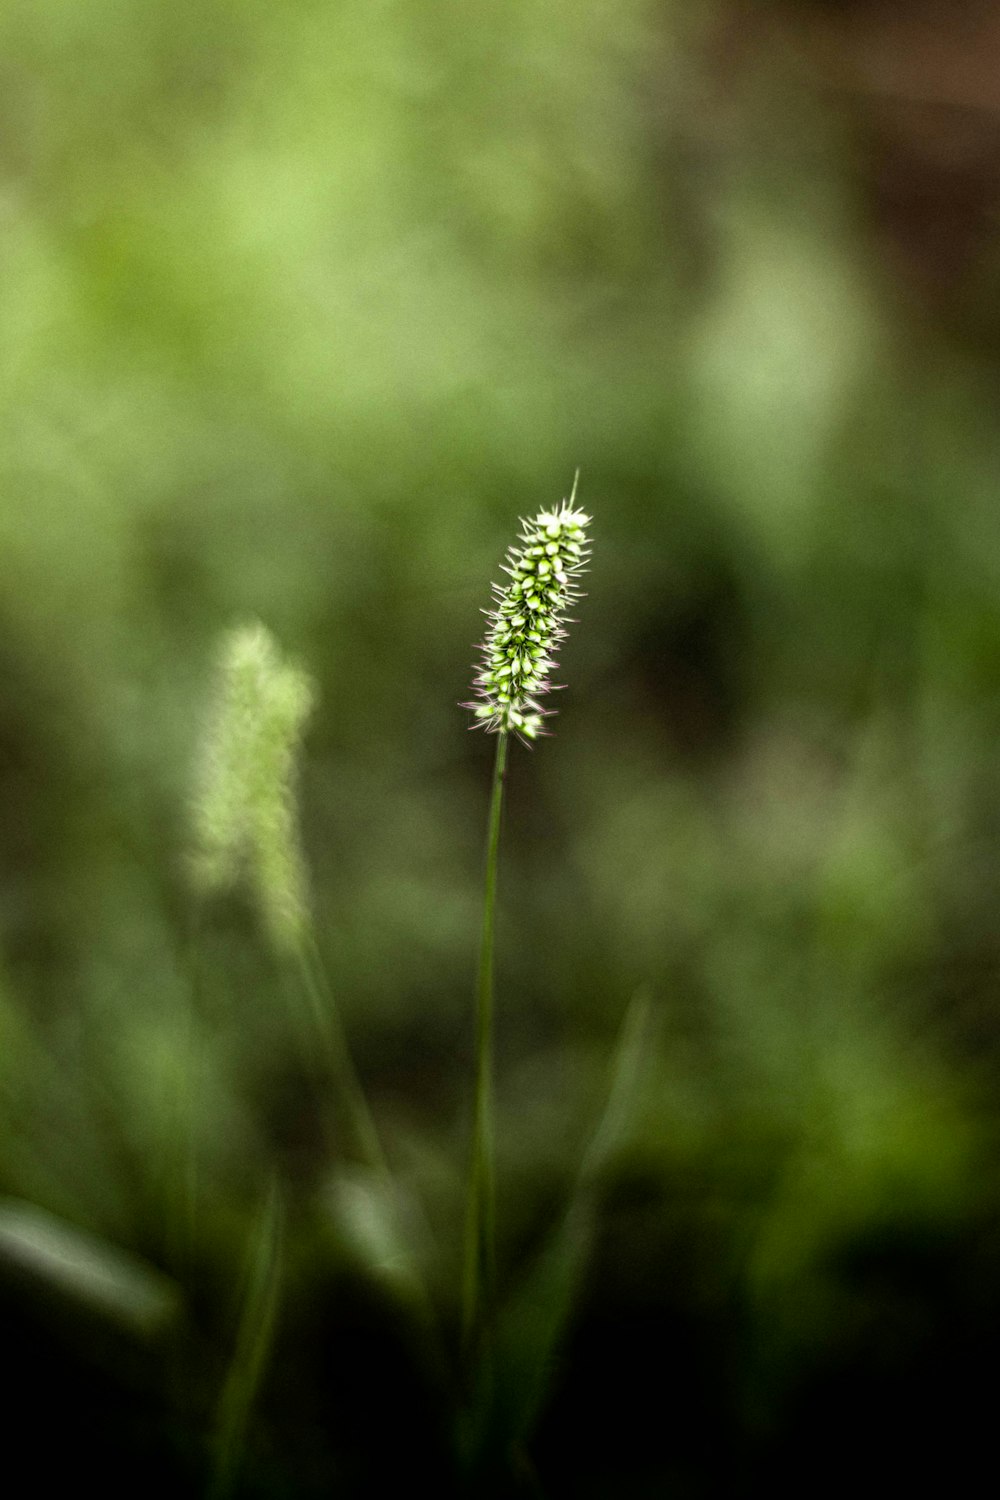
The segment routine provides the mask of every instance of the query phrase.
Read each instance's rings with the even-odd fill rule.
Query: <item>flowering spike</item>
[[[218,680],[212,710],[202,739],[192,814],[192,874],[204,894],[222,891],[248,876],[270,934],[281,949],[294,948],[304,933],[309,919],[307,881],[298,835],[295,787],[297,746],[314,699],[311,681],[296,667],[285,660],[271,634],[258,622],[226,632],[219,653]]]
[[[562,625],[567,607],[582,597],[575,583],[590,556],[587,531],[591,518],[575,508],[576,480],[571,495],[558,510],[540,512],[532,521],[522,521],[519,542],[509,549],[503,569],[513,581],[505,587],[493,584],[496,607],[485,612],[490,623],[480,650],[481,664],[475,680],[476,701],[462,705],[472,710],[476,726],[493,733],[513,731],[527,741],[543,733],[543,720],[553,711],[541,709],[538,699],[555,685],[548,680],[558,648],[566,633]]]

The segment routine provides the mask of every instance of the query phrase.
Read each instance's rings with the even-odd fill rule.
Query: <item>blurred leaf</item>
[[[408,1214],[399,1189],[393,1180],[382,1173],[360,1167],[342,1166],[330,1183],[326,1199],[339,1240],[348,1254],[368,1275],[401,1293],[412,1294],[420,1284],[413,1244],[417,1228],[415,1212]]]
[[[142,1338],[154,1337],[177,1320],[181,1305],[180,1291],[170,1279],[144,1261],[30,1203],[7,1199],[0,1201],[0,1276],[28,1282],[36,1292],[91,1311]]]

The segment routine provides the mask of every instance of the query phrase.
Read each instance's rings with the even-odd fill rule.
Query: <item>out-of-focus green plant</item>
[[[244,874],[249,877],[266,927],[279,950],[298,951],[309,929],[309,897],[299,835],[295,786],[297,749],[313,702],[313,686],[303,672],[283,659],[270,633],[258,623],[233,629],[224,637],[219,654],[218,678],[201,747],[192,810],[192,867],[196,885],[206,897],[231,889]]]
[[[278,952],[296,964],[315,1030],[334,1078],[353,1148],[375,1171],[386,1171],[382,1148],[344,1037],[338,1009],[317,948],[308,892],[308,880],[301,848],[296,784],[298,748],[315,693],[308,677],[285,659],[267,628],[258,623],[233,629],[224,638],[220,652],[218,679],[198,759],[193,804],[191,867],[196,887],[204,899],[222,893],[247,875],[265,927]]]
[[[275,640],[262,624],[256,623],[229,631],[221,644],[217,682],[199,755],[192,808],[191,872],[201,899],[211,899],[248,877],[264,925],[277,951],[297,965],[315,1028],[337,1088],[337,1101],[348,1125],[350,1143],[374,1173],[388,1172],[377,1133],[347,1047],[333,993],[325,979],[314,936],[306,870],[299,838],[296,779],[298,746],[315,693],[304,672],[284,659]],[[282,1205],[279,1184],[271,1182],[249,1259],[247,1282],[233,1356],[220,1401],[212,1494],[222,1497],[232,1492],[252,1407],[270,1353],[281,1290]]]

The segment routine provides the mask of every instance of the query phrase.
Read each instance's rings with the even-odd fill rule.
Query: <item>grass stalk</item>
[[[463,1293],[463,1344],[468,1353],[480,1343],[492,1316],[495,1282],[495,1188],[493,1074],[494,943],[497,875],[501,816],[507,753],[508,733],[498,732],[488,824],[482,934],[476,993],[474,1119],[466,1230]]]
[[[274,1341],[282,1283],[285,1233],[283,1205],[277,1183],[271,1182],[249,1250],[246,1284],[238,1324],[234,1354],[220,1399],[217,1417],[214,1470],[208,1492],[209,1500],[228,1500],[234,1491],[240,1466],[243,1462],[253,1407],[263,1382]]]

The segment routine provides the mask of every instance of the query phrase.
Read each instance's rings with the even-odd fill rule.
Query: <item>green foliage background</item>
[[[195,938],[183,858],[190,772],[220,630],[259,616],[320,684],[300,790],[321,947],[391,1160],[423,1202],[439,1247],[429,1271],[447,1320],[460,1243],[483,831],[492,746],[461,714],[490,581],[522,515],[559,501],[580,466],[580,501],[595,519],[589,591],[566,649],[555,739],[512,756],[502,860],[498,1040],[502,1259],[512,1280],[559,1207],[601,1105],[609,1055],[631,995],[646,986],[654,1017],[632,1123],[536,1444],[539,1478],[551,1495],[717,1494],[792,1483],[801,1455],[836,1440],[846,1471],[864,1436],[895,1466],[915,1421],[975,1434],[982,1389],[966,1372],[996,1333],[999,1182],[995,1165],[1000,814],[1000,521],[993,361],[912,312],[872,253],[843,140],[815,102],[766,74],[748,131],[713,116],[699,71],[701,8],[648,4],[260,3],[256,0],[35,0],[0,12],[0,1187],[174,1277],[200,1358],[188,1405],[160,1399],[158,1346],[131,1329],[120,1348],[80,1287],[60,1292],[3,1252],[3,1307],[26,1414],[44,1408],[83,1470],[191,1484],[232,1350],[242,1264],[275,1172],[293,1198],[286,1297],[244,1482],[252,1494],[369,1493],[393,1432],[419,1472],[427,1430],[397,1330],[353,1274],[324,1207],[333,1159],[302,1021],[250,912],[234,902]]]

